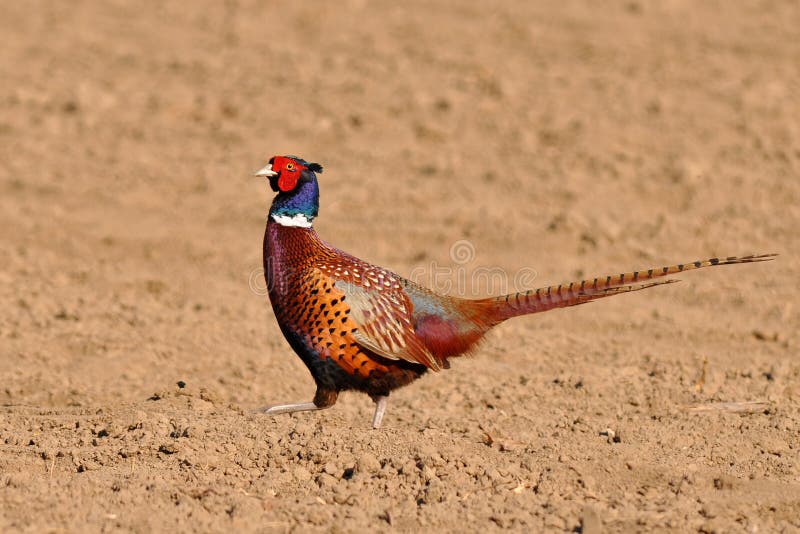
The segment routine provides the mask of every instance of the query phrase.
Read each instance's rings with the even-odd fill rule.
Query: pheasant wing
[[[382,286],[367,288],[347,280],[339,279],[333,284],[345,295],[349,310],[349,316],[357,324],[357,330],[353,335],[360,346],[388,359],[401,360],[422,364],[436,372],[442,368],[442,362],[432,354],[416,335],[412,320],[413,305],[402,289]]]

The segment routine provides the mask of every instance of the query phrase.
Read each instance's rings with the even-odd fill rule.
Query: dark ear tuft
[[[321,173],[323,172],[323,168],[320,164],[316,163],[309,163],[308,162],[307,167],[310,171],[317,173]]]

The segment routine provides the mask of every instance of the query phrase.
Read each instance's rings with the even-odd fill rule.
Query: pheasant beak
[[[278,175],[278,173],[272,169],[272,164],[267,164],[266,166],[259,170],[253,175],[256,177],[265,177],[270,178],[274,177]]]

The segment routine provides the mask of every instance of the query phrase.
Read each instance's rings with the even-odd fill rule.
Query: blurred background
[[[535,441],[535,428],[557,428],[575,409],[601,426],[640,414],[641,441],[629,446],[637,462],[649,463],[655,443],[674,442],[684,422],[662,431],[647,427],[658,407],[704,400],[770,400],[784,407],[783,419],[764,421],[791,456],[798,448],[797,276],[800,215],[800,8],[792,1],[548,2],[267,2],[116,2],[7,2],[0,10],[3,50],[0,60],[0,390],[7,444],[0,466],[33,473],[4,499],[40,500],[49,486],[36,484],[40,455],[58,452],[113,479],[120,461],[110,444],[108,459],[89,464],[69,432],[41,451],[28,447],[28,433],[99,410],[143,419],[195,418],[189,406],[156,407],[145,399],[183,380],[229,408],[203,438],[216,443],[244,423],[282,435],[286,424],[326,421],[327,451],[347,441],[354,427],[364,431],[359,447],[370,448],[366,397],[345,397],[331,412],[266,422],[235,411],[273,402],[308,400],[314,391],[311,378],[280,335],[266,298],[252,289],[252,276],[261,266],[261,239],[272,192],[251,174],[275,154],[294,154],[325,165],[318,232],[335,246],[404,275],[452,263],[452,244],[466,239],[474,254],[464,269],[488,267],[537,273],[530,287],[722,255],[779,252],[777,263],[691,273],[677,286],[505,324],[478,355],[397,394],[387,424],[412,434],[393,438],[413,448],[423,436],[415,430],[437,420],[439,444],[455,458],[479,442],[488,418],[520,442]],[[706,524],[715,514],[652,512],[600,483],[582,487],[617,526]],[[798,468],[768,466],[753,448],[752,472],[787,483],[774,491],[789,498],[784,519],[741,505],[745,525],[796,526]],[[526,490],[517,525],[572,529],[587,522],[580,499],[563,505],[563,514],[542,511],[542,498]],[[313,525],[313,504],[286,505],[318,494],[317,471],[303,464],[314,478],[288,490],[277,527]],[[39,521],[106,521],[100,515],[71,519],[54,504],[86,494],[98,482],[49,501],[50,515],[5,511],[7,524],[29,527]],[[365,515],[346,523],[335,509],[323,521],[358,528],[389,527],[379,501],[365,500]],[[719,434],[721,454],[735,455],[742,437],[724,417],[715,427],[697,427],[697,436]],[[452,504],[408,513],[410,524],[451,526]],[[140,494],[138,519],[115,519],[121,529],[147,525],[146,510],[161,510],[161,500]],[[141,442],[144,466],[160,467],[158,423]],[[682,473],[685,458],[663,467],[650,466],[658,488]],[[489,446],[500,471],[538,454],[519,448],[513,460]],[[509,518],[494,505],[460,504],[475,518]],[[261,524],[263,511],[244,514],[245,527]],[[613,484],[635,494],[638,482],[622,477]],[[551,387],[553,383],[582,383],[568,389],[580,402]],[[254,479],[230,474],[247,492]],[[470,446],[448,438],[462,428]],[[366,482],[358,491],[379,496],[380,490]],[[180,524],[186,512],[172,510],[167,516]],[[548,470],[567,473],[554,456]],[[77,477],[71,464],[62,481]]]

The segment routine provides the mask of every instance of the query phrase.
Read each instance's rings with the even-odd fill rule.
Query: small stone
[[[341,473],[341,470],[332,462],[327,462],[323,468],[323,472],[329,475],[338,477]]]
[[[607,436],[608,443],[621,443],[621,436],[619,431],[615,431],[610,428],[607,428],[599,433],[602,436]]]
[[[360,473],[369,473],[369,474],[377,472],[381,469],[381,464],[375,456],[368,452],[362,454],[359,458],[357,462],[357,471]]]
[[[333,489],[338,483],[338,479],[335,477],[327,473],[323,473],[317,478],[317,482],[320,488],[327,489]]]
[[[165,454],[173,454],[179,451],[175,444],[163,444],[159,447],[158,452]]]
[[[293,475],[296,480],[300,482],[305,482],[309,481],[312,477],[311,473],[307,469],[302,466],[298,466],[293,470]]]

